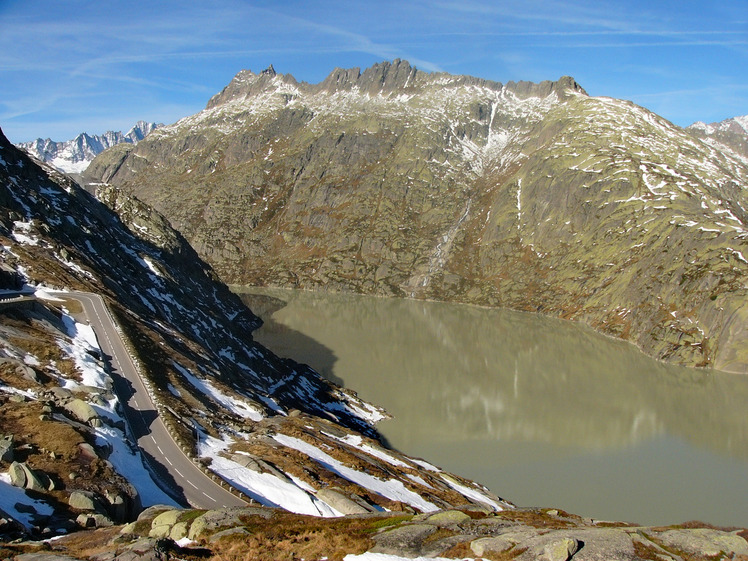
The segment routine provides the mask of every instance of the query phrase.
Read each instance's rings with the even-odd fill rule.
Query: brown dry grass
[[[501,518],[509,520],[535,528],[552,529],[562,529],[572,527],[583,520],[579,517],[559,510],[557,515],[551,515],[544,511],[540,510],[518,510],[507,510],[501,511],[495,514],[496,518]]]
[[[55,552],[86,559],[92,556],[117,550],[117,546],[111,543],[119,536],[120,527],[114,527],[95,530],[75,532],[54,542],[53,547]]]
[[[663,557],[661,551],[655,547],[639,541],[634,541],[633,544],[635,553],[637,556],[639,558],[646,561],[662,561]]]
[[[0,364],[0,382],[8,386],[23,390],[28,390],[37,387],[37,385],[23,377],[19,375],[14,364],[8,363]]]
[[[64,303],[62,305],[67,309],[70,314],[74,315],[83,313],[83,307],[81,303],[77,300],[68,298],[63,298]]]
[[[0,410],[0,429],[6,434],[16,435],[16,440],[24,444],[30,444],[33,450],[44,450],[55,453],[60,458],[71,459],[76,456],[78,445],[85,442],[85,438],[72,427],[66,423],[52,420],[45,421],[39,420],[42,413],[42,406],[38,401],[14,404],[5,404]],[[53,468],[59,463],[59,459],[51,460],[48,455],[32,454],[35,466]],[[45,457],[52,461],[45,462]]]
[[[23,553],[27,553],[26,549],[21,547],[8,544],[0,544],[0,559],[14,559],[18,555]]]
[[[402,522],[410,517],[385,518],[381,519],[351,518],[323,519],[290,514],[277,514],[268,520],[258,517],[252,517],[245,520],[247,529],[252,533],[248,536],[228,536],[209,545],[213,552],[212,561],[284,561],[298,559],[320,559],[325,557],[331,561],[340,561],[348,554],[360,554],[373,547],[374,543],[371,538],[380,528]]]
[[[55,336],[47,326],[41,325],[35,320],[21,313],[3,315],[3,324],[15,330],[23,335],[9,336],[8,341],[18,349],[37,358],[44,366],[54,362],[55,366],[64,376],[79,380],[80,376],[73,361],[65,356],[56,341]]]
[[[0,433],[15,435],[15,460],[25,462],[33,469],[43,472],[53,480],[57,490],[48,493],[48,497],[60,503],[54,508],[67,509],[67,495],[65,488],[71,484],[69,475],[76,472],[79,476],[74,483],[75,488],[101,492],[111,489],[123,489],[125,480],[113,470],[109,463],[99,458],[91,459],[80,453],[79,444],[86,442],[86,437],[73,427],[65,422],[52,420],[41,421],[42,404],[38,402],[28,402],[20,403],[6,402],[0,408]]]
[[[326,558],[330,561],[340,561],[348,554],[360,554],[375,545],[371,537],[383,528],[411,520],[411,516],[372,518],[347,518],[325,519],[282,512],[277,512],[269,520],[259,516],[242,516],[242,521],[251,535],[229,535],[212,542],[205,540],[200,544],[194,544],[194,548],[210,551],[209,561],[285,561],[303,559],[312,560]],[[79,558],[88,558],[102,553],[123,551],[132,542],[120,536],[120,527],[77,532],[55,542],[52,546],[56,552]],[[190,555],[188,547],[179,551],[178,558],[188,561],[206,556]],[[182,519],[198,516],[205,511],[188,511]],[[150,526],[150,521],[143,521],[142,531],[146,534]]]

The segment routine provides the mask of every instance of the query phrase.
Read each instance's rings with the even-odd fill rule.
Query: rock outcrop
[[[23,462],[19,462],[13,461],[8,470],[10,481],[13,486],[39,492],[46,492],[54,489],[54,484],[47,475],[40,471],[31,468]]]
[[[14,451],[14,439],[13,435],[5,435],[0,438],[0,461],[7,463],[11,463],[15,460]]]

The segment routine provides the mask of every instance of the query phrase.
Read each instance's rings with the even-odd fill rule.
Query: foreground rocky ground
[[[18,561],[61,561],[78,560],[113,561],[150,561],[160,559],[204,559],[216,561],[318,559],[357,561],[420,558],[519,560],[542,559],[550,561],[631,560],[705,560],[728,559],[748,560],[748,529],[716,528],[697,522],[665,527],[642,527],[631,524],[596,521],[552,509],[514,509],[491,513],[476,506],[417,515],[400,512],[381,513],[325,519],[297,515],[274,509],[254,507],[210,511],[182,510],[155,506],[144,511],[135,522],[123,526],[80,532],[54,541],[17,543],[0,545],[0,557]]]

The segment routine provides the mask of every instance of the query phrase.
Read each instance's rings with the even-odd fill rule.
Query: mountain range
[[[121,143],[136,144],[160,125],[139,120],[127,133],[108,131],[101,135],[91,135],[83,132],[73,139],[60,142],[39,138],[34,141],[17,144],[22,148],[41,161],[48,163],[63,172],[70,174],[78,174],[84,171],[97,154],[113,146]]]
[[[629,101],[589,96],[572,77],[538,83],[498,83],[473,77],[423,72],[397,59],[364,69],[336,69],[320,84],[301,83],[270,68],[257,74],[242,70],[201,112],[155,131],[136,146],[121,144],[99,155],[85,173],[86,181],[116,185],[160,210],[227,283],[292,287],[451,301],[537,312],[586,323],[606,334],[630,341],[652,356],[679,364],[748,372],[747,227],[748,160],[733,139],[734,124],[681,128]]]

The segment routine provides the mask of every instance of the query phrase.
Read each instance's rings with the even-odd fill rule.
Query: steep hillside
[[[0,300],[22,288],[33,294],[0,302],[0,435],[0,512],[0,535],[28,532],[48,535],[82,526],[105,525],[135,517],[142,503],[185,502],[175,489],[168,489],[170,497],[154,486],[140,454],[134,454],[133,425],[125,425],[119,382],[113,383],[112,356],[103,352],[98,333],[88,323],[74,290],[102,294],[123,334],[158,411],[184,453],[198,456],[198,463],[255,503],[321,516],[388,509],[430,511],[449,505],[477,502],[495,510],[509,506],[480,486],[383,447],[372,424],[386,413],[325,380],[308,367],[278,357],[252,341],[251,331],[260,321],[227,289],[164,218],[142,203],[109,186],[99,192],[99,201],[52,168],[41,168],[0,134],[0,288],[7,289]],[[169,457],[151,457],[148,466],[171,463]],[[152,423],[157,411],[140,413]]]
[[[81,173],[97,155],[106,149],[121,143],[136,144],[160,125],[143,121],[140,121],[126,133],[109,131],[101,135],[90,135],[86,133],[82,133],[73,139],[60,142],[39,138],[34,141],[22,143],[17,145],[31,154],[42,162],[48,163],[63,172],[73,174]]]
[[[603,332],[632,341],[653,356],[678,363],[746,372],[748,367],[746,276],[748,269],[746,236],[748,168],[743,160],[703,142],[647,110],[621,100],[590,97],[568,76],[555,82],[501,84],[469,77],[422,73],[403,61],[376,65],[364,71],[335,69],[320,85],[301,83],[270,68],[259,74],[243,71],[198,114],[158,130],[135,147],[118,147],[99,156],[89,168],[89,181],[115,184],[135,194],[164,213],[226,282],[333,290],[456,301],[540,312],[588,323]]]

